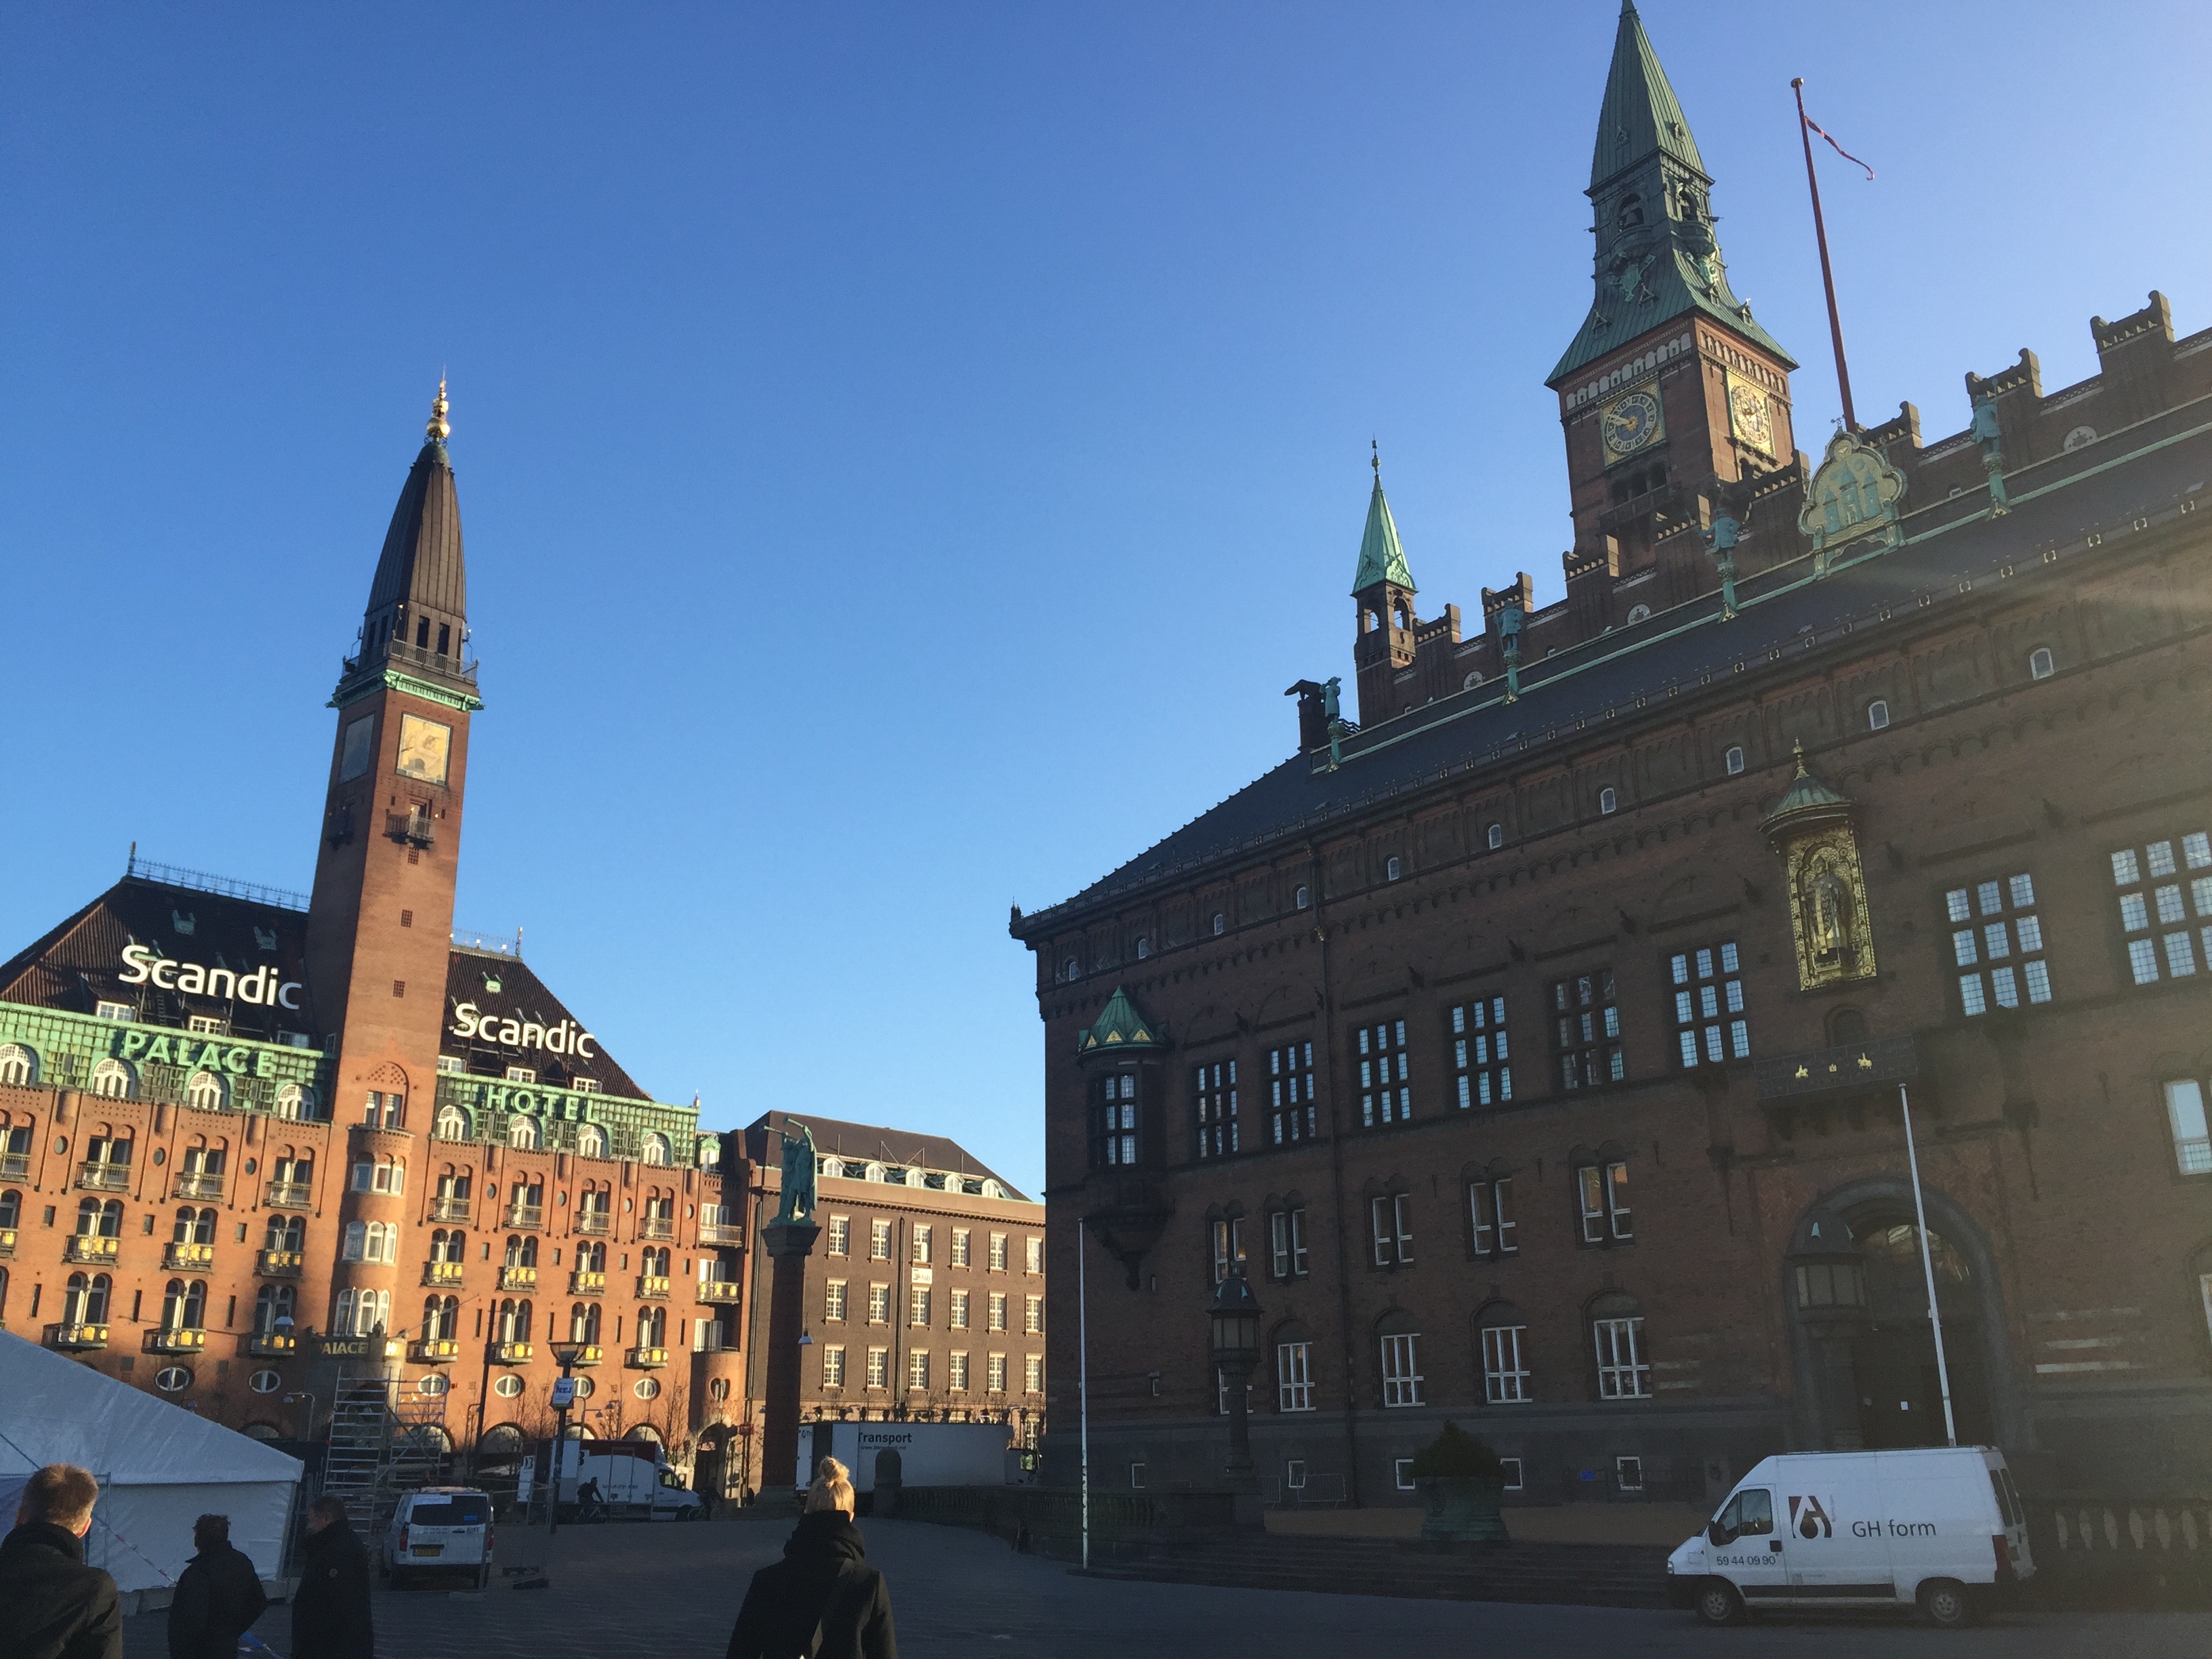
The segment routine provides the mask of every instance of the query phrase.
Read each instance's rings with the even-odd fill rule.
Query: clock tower
[[[1591,310],[1547,383],[1559,394],[1569,465],[1575,544],[1566,561],[1571,603],[1580,577],[1600,577],[1592,592],[1652,569],[1651,609],[1683,601],[1712,583],[1702,567],[1704,527],[1753,479],[1796,461],[1788,374],[1796,365],[1730,289],[1711,207],[1711,182],[1684,114],[1631,0],[1625,0],[1599,122],[1589,190],[1595,213],[1595,297]]]
[[[357,650],[345,660],[331,705],[338,714],[308,921],[307,972],[325,1047],[336,1047],[334,1115],[338,1121],[394,1133],[427,1133],[434,1109],[471,714],[481,707],[468,641],[463,545],[441,380],[423,445],[404,483],[372,580]]]

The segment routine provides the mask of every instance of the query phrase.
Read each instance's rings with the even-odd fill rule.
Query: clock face
[[[1605,447],[1611,454],[1622,457],[1639,451],[1662,434],[1662,411],[1656,397],[1649,391],[1638,391],[1625,396],[1606,409],[1600,418]]]
[[[1728,388],[1732,430],[1735,437],[1769,456],[1774,454],[1774,438],[1771,405],[1765,393],[1759,388],[1731,377]]]
[[[409,714],[402,716],[397,769],[402,775],[425,783],[441,786],[447,781],[452,732],[449,726]]]

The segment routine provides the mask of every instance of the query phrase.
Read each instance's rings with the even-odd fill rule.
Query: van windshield
[[[489,1498],[480,1494],[426,1501],[418,1500],[409,1513],[410,1525],[427,1527],[482,1526],[489,1521]]]

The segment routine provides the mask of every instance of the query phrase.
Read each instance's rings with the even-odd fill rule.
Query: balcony
[[[431,1219],[434,1222],[468,1222],[471,1213],[471,1198],[465,1195],[440,1194],[434,1197],[431,1205]]]
[[[672,1217],[648,1214],[640,1218],[639,1237],[646,1238],[669,1239],[674,1237],[674,1222]]]
[[[588,1367],[596,1366],[602,1363],[604,1353],[603,1348],[598,1344],[578,1345],[571,1364],[575,1367]]]
[[[510,1264],[501,1267],[498,1288],[501,1291],[534,1291],[538,1287],[538,1269],[535,1266]]]
[[[81,1190],[118,1192],[128,1191],[131,1181],[131,1166],[126,1164],[86,1162],[79,1164],[75,1184]]]
[[[214,1260],[214,1246],[210,1243],[172,1242],[164,1246],[162,1266],[165,1269],[173,1271],[204,1271],[211,1267]]]
[[[422,1282],[424,1285],[436,1287],[458,1286],[463,1280],[464,1263],[458,1261],[432,1260],[425,1263]]]
[[[258,1276],[273,1279],[296,1279],[302,1278],[304,1265],[303,1253],[299,1251],[264,1249],[258,1253],[256,1271]]]
[[[543,1224],[543,1209],[541,1205],[516,1203],[509,1205],[507,1211],[505,1225],[514,1228],[534,1231],[541,1230]]]
[[[535,1346],[530,1342],[518,1341],[494,1342],[491,1347],[491,1360],[494,1364],[504,1365],[515,1365],[526,1364],[532,1358]]]
[[[639,1297],[647,1299],[665,1300],[670,1297],[671,1279],[664,1276],[640,1275],[636,1282],[636,1293]]]
[[[0,1258],[12,1257],[15,1253],[16,1229],[11,1228],[0,1228]]]
[[[30,1157],[27,1152],[0,1152],[0,1180],[21,1180],[28,1178]]]
[[[112,1265],[118,1258],[119,1241],[114,1237],[85,1234],[72,1234],[65,1242],[64,1261],[79,1263]]]
[[[81,1351],[105,1349],[108,1345],[109,1328],[106,1323],[64,1323],[50,1324],[46,1328],[46,1345],[58,1350]]]
[[[460,1356],[460,1345],[455,1339],[422,1339],[410,1345],[409,1355],[416,1363],[428,1364],[444,1364],[454,1363]]]
[[[605,1293],[607,1275],[602,1271],[577,1269],[571,1272],[569,1282],[569,1293],[573,1295],[598,1295]]]
[[[595,1209],[582,1209],[578,1212],[574,1223],[574,1230],[578,1234],[592,1235],[605,1235],[611,1231],[611,1217],[607,1211]]]
[[[664,1347],[654,1346],[651,1347],[633,1347],[626,1352],[625,1364],[631,1368],[649,1370],[665,1367],[669,1361],[669,1351]]]
[[[274,1358],[283,1358],[294,1355],[298,1350],[298,1337],[291,1333],[271,1330],[253,1332],[246,1339],[245,1350],[248,1355]]]
[[[390,838],[419,849],[431,847],[435,842],[434,823],[428,810],[418,808],[404,812],[389,811],[385,814],[385,835]]]
[[[264,1203],[266,1207],[304,1210],[310,1207],[309,1182],[300,1181],[271,1181],[264,1185]]]
[[[697,1299],[702,1304],[716,1305],[737,1305],[741,1302],[742,1286],[736,1281],[708,1280],[700,1283]]]
[[[221,1200],[224,1194],[224,1176],[219,1172],[188,1171],[178,1173],[173,1196],[180,1199],[204,1200]]]
[[[205,1348],[206,1331],[202,1328],[179,1327],[157,1328],[145,1332],[143,1337],[143,1352],[157,1354],[187,1355],[201,1352]]]
[[[743,1227],[729,1224],[702,1222],[698,1228],[698,1240],[702,1244],[742,1245],[746,1242]]]

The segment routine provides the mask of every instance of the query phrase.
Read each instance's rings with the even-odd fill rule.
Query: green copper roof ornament
[[[2002,448],[2002,433],[1995,399],[1987,396],[1977,398],[1973,404],[1971,436],[1979,447],[1990,494],[1990,517],[2003,516],[2010,511],[2004,478],[2005,462]]]
[[[1085,1055],[1112,1050],[1165,1048],[1164,1036],[1138,1011],[1121,987],[1117,985],[1095,1023],[1079,1036],[1079,1054]]]
[[[1715,557],[1722,585],[1722,621],[1734,620],[1739,614],[1736,605],[1735,550],[1740,543],[1741,526],[1734,517],[1724,512],[1716,517],[1705,532],[1707,544]]]
[[[1417,591],[1379,477],[1379,447],[1371,441],[1371,465],[1374,471],[1374,480],[1352,594],[1356,595],[1373,586],[1388,582],[1412,592]]]

